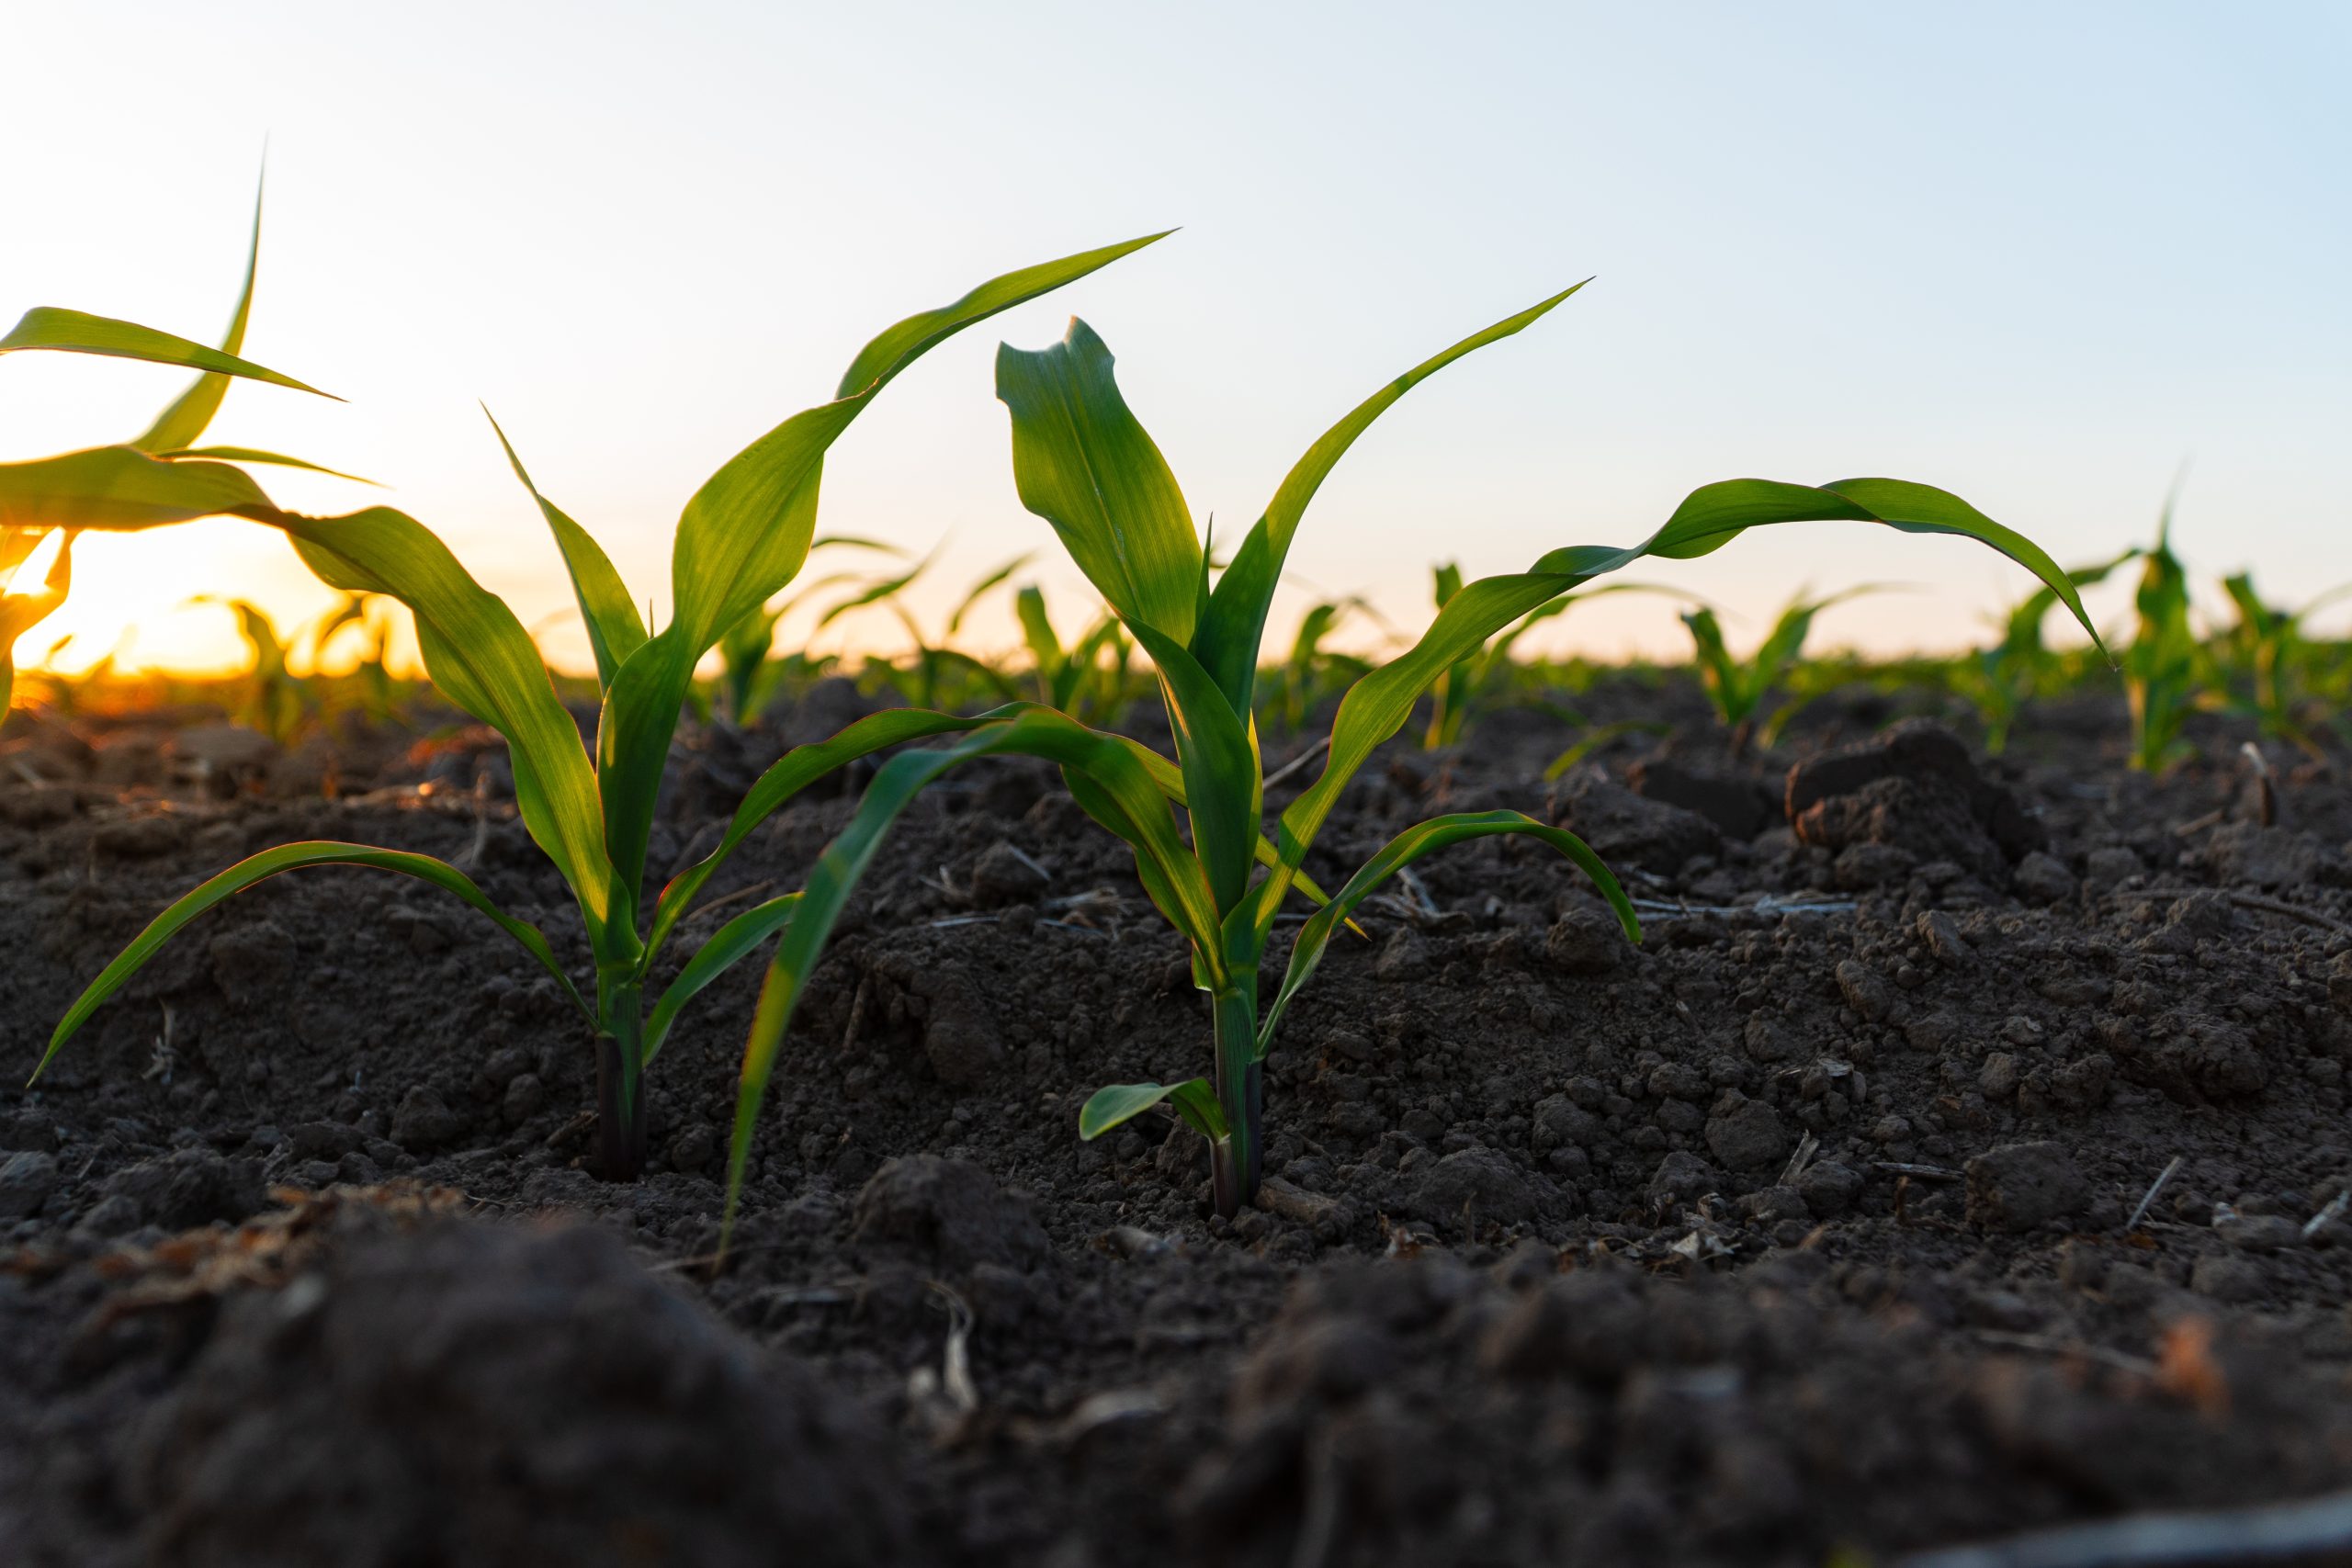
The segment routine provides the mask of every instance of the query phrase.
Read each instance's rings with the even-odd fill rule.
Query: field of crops
[[[826,403],[785,420],[684,504],[665,625],[508,446],[575,590],[595,675],[550,676],[528,632],[421,521],[384,506],[325,519],[280,509],[255,477],[294,458],[200,443],[232,378],[303,385],[239,357],[252,283],[220,348],[63,310],[33,310],[0,346],[153,359],[205,373],[140,440],[0,467],[1,653],[69,594],[74,536],[230,513],[283,531],[344,604],[300,628],[235,604],[254,668],[235,681],[17,674],[0,742],[0,1038],[19,1064],[0,1110],[0,1535],[27,1563],[1340,1563],[2173,1562],[2075,1534],[1973,1557],[1942,1549],[2166,1509],[2222,1514],[2169,1527],[2346,1540],[2343,1509],[2283,1507],[2352,1484],[2351,795],[2352,649],[2306,625],[2323,599],[2184,563],[2163,518],[2098,562],[2064,563],[1950,492],[1893,479],[1705,483],[1640,544],[1551,539],[1523,572],[1476,580],[1436,564],[1429,607],[1329,602],[1275,640],[1269,609],[1313,495],[1358,435],[1419,381],[1540,322],[1573,288],[1471,334],[1382,387],[1300,457],[1252,527],[1206,538],[1091,326],[996,359],[1018,495],[1037,524],[939,625],[906,607],[929,567],[818,526],[824,452],[899,372],[944,338],[1151,244],[1147,238],[1009,273],[876,336]],[[1883,663],[1807,651],[1815,617],[1846,592],[1793,603],[1756,649],[1674,581],[1677,563],[1778,524],[1958,536],[2016,562],[2018,604],[1975,654]],[[1690,631],[1687,665],[1612,667],[1528,656],[1528,636],[1604,592],[1651,594]],[[902,620],[911,654],[819,658],[776,637],[798,608]],[[1057,547],[1100,594],[1067,645],[1032,578]],[[431,682],[386,665],[394,615],[413,617]],[[988,652],[966,620],[1001,599],[1026,646]],[[2095,619],[2077,591],[2131,583],[2128,604]]]

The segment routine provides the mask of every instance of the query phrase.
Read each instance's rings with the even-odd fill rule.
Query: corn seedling
[[[130,322],[54,307],[30,309],[0,342],[0,354],[37,351],[67,352],[194,368],[204,373],[132,442],[0,465],[0,715],[13,698],[13,648],[17,639],[62,604],[70,590],[73,544],[81,530],[152,526],[239,512],[251,504],[268,505],[252,480],[232,463],[270,464],[329,472],[301,460],[249,448],[197,446],[221,404],[231,378],[247,378],[314,393],[316,389],[240,357],[254,296],[262,212],[257,199],[243,288],[221,345],[216,348]],[[15,581],[54,535],[55,548],[34,588],[19,590]]]
[[[963,709],[979,702],[1004,702],[1019,698],[1018,685],[989,664],[952,646],[969,615],[986,596],[1009,581],[1031,558],[1026,553],[986,572],[971,585],[947,616],[940,637],[930,637],[902,596],[924,569],[922,565],[837,607],[841,611],[874,604],[888,604],[914,647],[906,668],[876,660],[861,676],[868,686],[895,685],[915,707]]]
[[[1030,676],[1037,703],[1098,726],[1115,724],[1128,704],[1133,645],[1115,615],[1104,610],[1068,649],[1062,647],[1046,610],[1042,590],[1034,584],[1024,586],[1016,592],[1015,610],[1032,661]]]
[[[306,563],[332,587],[391,595],[412,610],[427,670],[437,690],[507,739],[521,819],[572,890],[595,964],[594,1003],[583,998],[537,928],[501,910],[460,871],[430,856],[352,843],[315,841],[283,845],[243,861],[171,905],[89,986],[57,1026],[42,1065],[174,934],[220,901],[276,874],[308,865],[370,866],[415,877],[451,893],[497,923],[553,976],[595,1035],[599,1073],[599,1145],[605,1175],[626,1179],[640,1170],[646,1145],[642,1077],[686,1002],[776,931],[796,902],[790,893],[741,911],[714,932],[656,996],[653,964],[710,870],[741,837],[655,895],[646,863],[658,789],[697,663],[727,631],[783,591],[810,549],[825,451],[891,380],[928,350],[973,322],[1059,288],[1151,242],[1148,238],[1064,258],[991,279],[951,305],[906,319],[868,343],[843,376],[834,400],[790,417],[720,468],[684,505],[673,547],[673,618],[653,631],[601,547],[533,485],[509,446],[514,470],[536,501],[569,570],[594,653],[603,708],[593,751],[586,748],[526,630],[504,603],[478,585],[437,536],[407,515],[382,506],[336,518],[311,518],[276,509],[236,469],[211,466],[245,485],[202,509],[250,516],[285,531]],[[835,745],[799,749],[827,767],[858,753]]]
[[[1671,592],[1646,583],[1624,583],[1592,589],[1576,595],[1563,594],[1530,612],[1503,633],[1450,667],[1430,689],[1431,717],[1423,738],[1423,750],[1435,750],[1459,745],[1474,709],[1497,703],[1515,669],[1512,657],[1518,642],[1536,626],[1566,612],[1573,604],[1614,592]],[[1433,569],[1434,602],[1441,612],[1464,584],[1458,566],[1449,562]],[[1584,724],[1582,716],[1538,698],[1536,702],[1572,724]]]
[[[1178,753],[1172,760],[1041,707],[964,719],[910,712],[875,716],[898,738],[964,732],[949,746],[903,750],[880,767],[853,818],[813,869],[772,962],[748,1043],[730,1158],[730,1216],[760,1104],[797,998],[831,927],[896,816],[929,782],[969,757],[1018,752],[1056,761],[1080,807],[1132,847],[1142,887],[1190,945],[1194,983],[1211,997],[1213,1066],[1208,1077],[1102,1088],[1080,1109],[1079,1134],[1091,1139],[1163,1103],[1209,1141],[1216,1210],[1228,1215],[1250,1201],[1261,1177],[1264,1059],[1286,1008],[1361,900],[1418,859],[1446,845],[1498,834],[1525,835],[1551,847],[1582,870],[1610,900],[1629,937],[1639,934],[1632,906],[1607,867],[1576,836],[1510,809],[1441,816],[1407,829],[1355,871],[1298,929],[1279,988],[1261,1010],[1260,971],[1281,909],[1294,890],[1315,897],[1303,865],[1343,790],[1377,747],[1400,731],[1431,683],[1521,617],[1598,577],[1647,558],[1685,558],[1713,551],[1751,526],[1818,518],[1882,523],[1907,532],[1956,535],[1990,544],[2056,586],[2065,578],[2035,545],[1940,490],[1871,478],[1820,488],[1742,479],[1695,491],[1656,535],[1634,547],[1571,547],[1544,555],[1529,571],[1464,583],[1410,649],[1357,680],[1339,705],[1319,776],[1282,814],[1270,840],[1261,829],[1263,768],[1250,715],[1267,614],[1294,536],[1316,490],[1359,435],[1411,387],[1466,354],[1520,332],[1569,296],[1571,288],[1462,341],[1388,383],[1323,435],[1294,468],[1217,577],[1170,468],[1116,389],[1110,350],[1082,321],[1045,351],[999,350],[996,389],[1010,410],[1015,483],[1023,505],[1045,520],[1156,666]],[[1178,834],[1170,804],[1187,816],[1190,840]]]
[[[2225,705],[2254,716],[2266,738],[2285,739],[2317,756],[2321,749],[2303,718],[2306,695],[2299,680],[2312,647],[2303,636],[2302,625],[2310,615],[2352,592],[2352,585],[2344,585],[2316,596],[2293,612],[2267,604],[2256,589],[2250,572],[2240,572],[2222,581],[2239,617],[2221,639],[2237,672],[2245,678],[2250,694],[2245,702],[2225,699]]]
[[[2134,598],[2135,619],[2132,639],[2121,660],[2132,728],[2130,766],[2136,771],[2159,774],[2194,752],[2182,735],[2188,716],[2197,705],[2203,650],[2191,626],[2187,571],[2169,542],[2174,506],[2169,498],[2160,518],[2158,537],[2153,547],[2135,552],[2143,566]]]
[[[1369,671],[1373,665],[1365,659],[1325,649],[1324,641],[1351,612],[1376,616],[1377,613],[1360,596],[1316,603],[1303,616],[1288,654],[1261,676],[1261,711],[1286,733],[1303,729],[1317,707]]]
[[[2002,623],[2003,637],[1994,646],[1962,658],[1951,672],[1951,684],[1973,706],[1983,726],[1985,750],[1997,755],[2005,751],[2017,717],[2026,703],[2052,687],[2057,661],[2045,641],[2044,624],[2059,598],[2045,586],[2022,598]],[[2068,579],[2078,590],[2097,585],[2136,556],[2136,549],[2098,565],[2071,570]]]
[[[1695,660],[1702,685],[1719,720],[1731,733],[1734,755],[1742,754],[1757,733],[1756,712],[1765,697],[1784,682],[1799,662],[1815,617],[1824,610],[1847,600],[1883,590],[1885,585],[1860,585],[1815,600],[1800,595],[1784,607],[1765,640],[1744,660],[1731,654],[1713,610],[1705,605],[1679,616],[1693,639]],[[1812,694],[1793,694],[1792,702],[1768,719],[1763,742],[1769,746]]]
[[[858,580],[857,574],[840,570],[798,585],[797,591],[774,604],[760,607],[728,628],[716,648],[721,671],[699,710],[705,723],[720,716],[738,728],[755,723],[779,691],[815,679],[835,661],[798,649],[781,658],[773,657],[777,626],[787,615],[820,592]],[[808,553],[842,548],[897,553],[896,547],[876,540],[835,535],[812,540]],[[839,614],[839,606],[824,618]]]

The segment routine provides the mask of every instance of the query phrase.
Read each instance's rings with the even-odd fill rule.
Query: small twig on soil
[[[2257,819],[2260,826],[2267,829],[2275,826],[2277,821],[2277,795],[2273,770],[2256,744],[2250,740],[2242,744],[2241,752],[2247,760],[2257,783]]]
[[[2231,890],[2223,895],[2235,906],[2256,911],[2275,914],[2298,919],[2352,938],[2352,924],[2323,912],[2257,894]],[[2111,895],[2119,898],[2150,899],[2162,898],[2177,899],[2190,896],[2188,891],[2177,889],[2123,889]]]
[[[2161,1191],[2179,1170],[2184,1163],[2184,1156],[2175,1155],[2147,1190],[2123,1226],[2124,1232],[2135,1230]]]
[[[1786,899],[1764,898],[1752,905],[1694,905],[1686,901],[1632,897],[1630,901],[1638,913],[1724,918],[1752,917],[1773,917],[1788,914],[1825,914],[1850,912],[1859,908],[1857,900],[1827,900],[1798,897]]]
[[[1263,788],[1271,789],[1280,784],[1299,772],[1315,759],[1328,751],[1331,741],[1328,736],[1264,779]]]
[[[2319,1560],[2352,1548],[2352,1490],[2300,1501],[2200,1513],[2151,1513],[2113,1520],[2033,1532],[1994,1542],[1917,1553],[1901,1560],[1899,1568],[2179,1568],[2183,1565]]]
[[[1904,1162],[1880,1161],[1873,1164],[1873,1168],[1880,1171],[1933,1182],[1956,1182],[1964,1179],[1962,1172],[1936,1166]]]
[[[1819,1138],[1809,1130],[1803,1137],[1781,1176],[1779,1185],[1791,1186],[1808,1166],[1819,1145]]]
[[[2219,825],[2225,819],[2226,812],[2221,809],[2217,809],[2176,825],[2173,831],[2177,837],[2186,839]]]
[[[2342,1217],[2352,1205],[2352,1187],[2347,1187],[2310,1219],[2302,1227],[2302,1237],[2308,1241],[2330,1222]]]
[[[1987,1329],[1977,1330],[1974,1337],[1987,1345],[2058,1356],[2079,1357],[2138,1376],[2154,1377],[2160,1370],[2154,1362],[2095,1345],[2056,1338],[2049,1336]]]

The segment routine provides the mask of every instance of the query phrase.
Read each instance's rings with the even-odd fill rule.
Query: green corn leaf
[[[250,447],[216,446],[153,451],[155,457],[170,461],[198,459],[276,466],[308,471],[379,488],[384,488],[376,481],[291,457]]]
[[[797,998],[837,919],[899,814],[935,778],[974,756],[1020,753],[1058,762],[1076,786],[1083,781],[1092,810],[1136,850],[1139,871],[1187,940],[1213,949],[1218,923],[1205,880],[1183,846],[1160,792],[1119,738],[1100,734],[1052,710],[1028,706],[1011,719],[980,728],[944,750],[904,751],[881,766],[851,821],[827,848],[806,879],[801,904],[788,923],[767,971],[744,1059],[729,1159],[728,1224],[731,1223],[760,1104]]]
[[[337,517],[315,518],[280,512],[264,518],[287,532],[310,570],[334,588],[391,596],[412,610],[427,671],[439,692],[507,739],[524,824],[571,886],[599,953],[634,953],[636,939],[628,906],[616,907],[614,873],[600,833],[599,784],[571,715],[559,701],[535,643],[504,602],[480,586],[438,537],[401,512],[379,507]]]
[[[129,530],[185,522],[215,515],[239,515],[268,522],[277,507],[244,471],[223,463],[163,460],[128,446],[112,446],[14,463],[0,463],[0,526],[14,528],[88,528]]]
[[[1314,494],[1352,445],[1376,419],[1420,381],[1477,349],[1519,333],[1584,287],[1580,283],[1463,340],[1412,368],[1371,396],[1317,440],[1285,477],[1261,519],[1252,526],[1217,585],[1193,639],[1195,653],[1238,713],[1252,707],[1257,660],[1266,619],[1295,532]]]
[[[1074,561],[1132,630],[1148,627],[1178,645],[1191,642],[1201,607],[1204,555],[1181,490],[1163,456],[1121,398],[1114,380],[1113,355],[1090,327],[1074,318],[1062,343],[1034,353],[1001,344],[996,362],[996,392],[1011,412],[1015,484],[1023,506],[1051,524]]]
[[[349,865],[386,870],[425,881],[452,894],[489,918],[520,943],[557,980],[566,995],[593,1024],[594,1017],[537,929],[498,909],[470,879],[449,864],[429,856],[364,845],[334,841],[306,841],[280,846],[253,856],[218,874],[169,906],[91,983],[61,1021],[35,1073],[35,1079],[94,1011],[134,976],[166,941],[198,916],[231,897],[274,874],[312,865]]]
[[[1001,584],[1033,559],[1035,552],[1030,551],[1020,555],[985,574],[971,586],[951,614],[945,625],[944,637],[950,640],[957,635],[966,617],[984,596]]]
[[[1215,1143],[1229,1135],[1224,1112],[1207,1078],[1202,1077],[1173,1085],[1148,1083],[1106,1086],[1091,1096],[1080,1111],[1080,1134],[1082,1140],[1091,1141],[1170,1100],[1187,1123]]]
[[[803,789],[851,761],[905,743],[944,734],[961,734],[1014,716],[1008,709],[966,717],[923,710],[893,708],[856,720],[828,739],[795,747],[759,777],[740,805],[718,847],[701,860],[674,875],[660,893],[648,942],[649,948],[659,949],[709,879],[751,833]]]
[[[588,532],[539,492],[496,419],[483,407],[515,476],[537,503],[555,539],[565,564],[591,642],[601,688],[609,688],[619,665],[647,641],[648,632],[632,596],[605,553]]]
[[[150,451],[186,448],[201,438],[224,400],[230,378],[215,370],[203,375],[176,399],[132,445]],[[242,353],[254,298],[263,213],[263,192],[257,187],[249,243],[248,262],[240,295],[229,327],[219,347],[232,356]]]
[[[1154,235],[1006,274],[979,286],[953,304],[904,320],[868,343],[844,376],[834,401],[795,414],[729,461],[690,499],[680,519],[673,551],[673,618],[669,626],[624,661],[609,684],[598,739],[597,771],[604,786],[605,830],[620,886],[634,902],[643,880],[643,856],[670,740],[692,684],[694,666],[727,628],[764,604],[797,573],[813,539],[823,453],[885,385],[923,353],[968,325],[1078,279],[1163,236]]]
[[[1548,844],[1584,871],[1610,903],[1630,940],[1640,941],[1639,921],[1617,878],[1580,838],[1513,810],[1447,815],[1420,823],[1396,837],[1367,863],[1300,930],[1280,989],[1261,1023],[1257,1049],[1261,1058],[1272,1043],[1277,1024],[1293,997],[1313,974],[1340,922],[1384,882],[1415,861],[1441,848],[1467,840],[1501,834],[1525,835]]]
[[[1654,720],[1633,719],[1617,721],[1600,726],[1564,750],[1546,766],[1542,775],[1544,783],[1554,782],[1605,745],[1632,734],[1665,734],[1670,731],[1671,726]]]
[[[139,324],[61,308],[39,307],[28,311],[0,343],[0,354],[37,350],[68,352],[181,367],[263,381],[323,396],[334,396],[289,377],[227,353]],[[185,440],[166,444],[182,446]]]
[[[643,1028],[641,1062],[649,1065],[659,1052],[679,1011],[689,1000],[785,926],[802,897],[795,892],[763,902],[731,919],[697,950],[661,997]]]
[[[1067,285],[1165,236],[1162,232],[1026,268],[984,282],[955,303],[903,320],[868,343],[842,378],[834,401],[793,416],[722,467],[690,501],[680,522],[674,551],[673,579],[681,638],[700,653],[722,627],[774,594],[797,570],[812,536],[794,526],[801,491],[813,491],[822,453],[887,382],[930,349],[971,324]]]
[[[1040,686],[1041,700],[1051,700],[1047,694],[1058,694],[1058,680],[1066,658],[1047,613],[1041,589],[1032,584],[1018,590],[1015,601],[1016,615],[1034,662],[1035,677]],[[1051,702],[1051,705],[1063,706],[1061,702]]]
[[[936,559],[936,551],[919,561],[907,571],[893,577],[870,581],[861,591],[827,607],[810,630],[811,637],[843,615],[894,598],[919,579]],[[918,628],[915,635],[919,647],[923,640]]]
[[[1527,573],[1483,579],[1463,587],[1408,652],[1359,681],[1341,701],[1323,772],[1283,815],[1276,835],[1283,866],[1260,887],[1259,922],[1265,927],[1286,890],[1286,873],[1299,866],[1345,785],[1374,749],[1402,728],[1419,694],[1451,665],[1512,621],[1555,596],[1647,557],[1691,558],[1713,552],[1752,526],[1822,519],[1877,523],[1908,533],[1949,535],[1983,542],[2035,573],[2097,640],[2098,634],[2064,571],[2030,539],[1988,518],[1950,492],[1905,481],[1862,478],[1819,488],[1758,479],[1724,480],[1692,491],[1654,536],[1634,547],[1572,546],[1548,553]]]
[[[1726,724],[1735,724],[1745,717],[1752,702],[1738,662],[1732,657],[1713,608],[1703,607],[1679,616],[1693,639],[1695,660],[1699,668],[1702,686],[1712,697],[1719,717]]]

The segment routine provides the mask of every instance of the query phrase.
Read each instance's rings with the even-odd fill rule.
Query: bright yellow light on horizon
[[[17,641],[18,668],[77,675],[112,655],[115,671],[205,678],[243,673],[253,662],[232,613],[218,603],[190,603],[198,593],[245,598],[259,606],[284,638],[337,604],[340,595],[312,576],[280,536],[260,525],[233,519],[217,519],[135,534],[85,533],[75,544],[73,588],[64,605]],[[415,673],[412,637],[404,626],[393,643],[390,662],[400,673]],[[328,668],[340,668],[357,656],[345,638]]]

